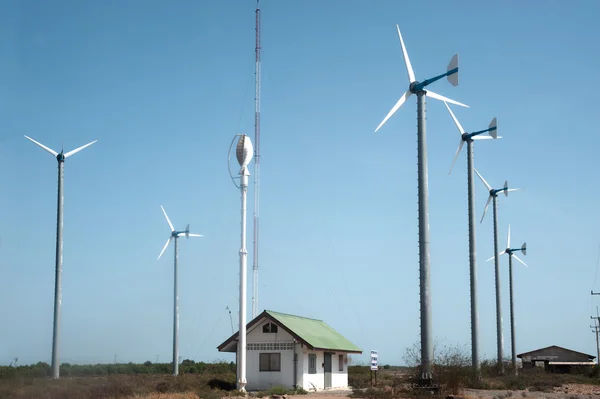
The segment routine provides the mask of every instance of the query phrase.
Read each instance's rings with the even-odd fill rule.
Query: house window
[[[263,326],[263,333],[277,333],[278,330],[277,325],[276,325],[272,323],[268,323],[264,325]]]
[[[259,371],[264,372],[271,372],[275,371],[277,372],[281,371],[280,368],[280,361],[281,353],[260,353],[259,360]]]
[[[309,363],[308,361],[309,369],[308,373],[311,374],[316,374],[316,354],[309,354],[308,357]]]
[[[339,355],[339,371],[344,371],[344,357],[343,355]]]

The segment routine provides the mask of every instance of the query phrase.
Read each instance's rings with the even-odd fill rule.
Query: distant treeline
[[[172,363],[153,363],[148,361],[140,364],[132,363],[102,364],[88,365],[78,365],[66,363],[60,365],[60,376],[102,376],[114,374],[170,374],[172,371]],[[236,370],[236,366],[234,362],[226,363],[228,362],[204,363],[186,359],[179,365],[179,374],[226,374],[231,373],[235,374]],[[24,365],[16,367],[0,366],[0,378],[25,377],[47,377],[51,376],[51,366],[44,362],[40,362],[30,365]]]

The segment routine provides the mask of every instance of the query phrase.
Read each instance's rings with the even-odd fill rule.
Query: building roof
[[[591,359],[595,359],[597,357],[596,356],[576,351],[572,350],[562,347],[555,345],[554,345],[546,347],[527,352],[522,353],[517,355],[517,357],[521,358],[524,356],[526,356],[534,353],[543,351],[548,349],[555,348],[561,349],[566,351],[575,353],[587,356]]]
[[[253,326],[266,319],[280,326],[296,339],[312,350],[329,350],[338,352],[357,353],[362,353],[362,350],[348,340],[324,322],[320,320],[282,313],[266,310],[247,324],[247,330],[250,330]],[[236,351],[238,335],[240,333],[236,333],[217,347],[219,351],[233,352]]]

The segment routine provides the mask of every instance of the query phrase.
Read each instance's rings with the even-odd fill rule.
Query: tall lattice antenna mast
[[[260,88],[261,66],[261,11],[259,7],[259,0],[257,0],[256,17],[256,26],[255,31],[256,35],[255,42],[255,119],[254,160],[254,201],[253,224],[253,280],[252,303],[252,318],[254,319],[258,314],[258,294],[259,244],[259,222],[260,188]]]

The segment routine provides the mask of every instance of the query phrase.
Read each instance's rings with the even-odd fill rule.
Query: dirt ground
[[[566,384],[560,387],[554,388],[553,392],[543,392],[523,390],[483,390],[467,389],[459,396],[469,399],[502,399],[506,398],[547,399],[600,399],[600,386],[580,384]]]
[[[457,395],[456,398],[473,399],[578,399],[600,399],[600,386],[577,384],[566,384],[561,387],[555,388],[553,392],[542,392],[523,390],[487,390],[465,389],[461,395]],[[302,395],[288,396],[289,399],[350,399],[351,390],[330,390]],[[192,393],[155,393],[143,397],[135,396],[130,399],[203,399]],[[228,398],[231,399],[239,399],[237,398]]]

